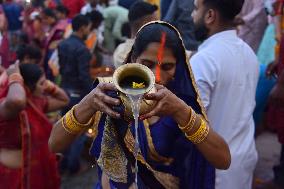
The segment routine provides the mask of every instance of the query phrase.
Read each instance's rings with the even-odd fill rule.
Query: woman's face
[[[45,87],[45,83],[46,79],[44,75],[43,76],[42,75],[36,84],[35,90],[34,90],[33,94],[36,96],[41,96],[44,92]]]
[[[160,46],[160,43],[155,42],[151,42],[147,47],[145,51],[137,58],[135,62],[142,64],[148,67],[156,76],[156,81],[158,84],[165,85],[174,78],[175,73],[176,69],[176,63],[177,61],[171,49],[170,49],[166,47],[164,49],[163,58],[159,68],[158,67],[158,62],[157,57]],[[157,81],[157,74],[156,69],[160,69],[160,81]]]

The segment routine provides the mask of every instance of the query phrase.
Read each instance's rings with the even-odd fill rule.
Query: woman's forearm
[[[66,150],[78,136],[82,134],[85,130],[86,129],[82,129],[82,132],[76,134],[72,134],[65,129],[62,120],[59,120],[55,125],[52,131],[49,141],[49,146],[52,151],[57,153]],[[85,97],[81,102],[74,107],[74,115],[76,119],[79,123],[85,124],[89,122],[89,121],[93,116],[96,112],[90,105],[87,100],[88,97]]]
[[[200,143],[196,145],[199,150],[209,162],[217,168],[220,169],[227,169],[230,165],[231,160],[230,151],[228,146],[222,137],[221,137],[211,128],[209,128],[209,132],[205,140]],[[179,109],[174,116],[174,118],[178,124],[182,126],[187,125],[190,119],[191,115],[191,111],[193,111],[189,106],[184,103],[180,103],[179,108]],[[197,115],[195,127],[193,127],[188,135],[191,135],[195,133],[199,128],[201,124],[201,116]]]
[[[224,170],[229,168],[231,163],[231,158],[230,151],[228,146],[222,137],[221,137],[211,128],[210,127],[210,131],[205,141],[201,143],[196,145],[199,150],[210,163],[218,169],[222,169]]]
[[[79,135],[85,132],[88,128],[92,126],[94,120],[93,117],[97,111],[103,112],[118,118],[117,113],[112,110],[109,106],[115,106],[120,104],[119,100],[109,97],[103,91],[110,90],[116,91],[114,84],[103,83],[105,84],[100,84],[92,91],[88,95],[82,99],[80,103],[76,105],[68,112],[66,114],[61,120],[56,123],[51,133],[49,141],[49,145],[50,149],[54,152],[61,152],[65,150]]]
[[[51,133],[48,144],[49,144],[49,147],[52,152],[57,153],[64,152],[72,143],[79,135],[72,135],[65,130],[62,125],[62,121],[58,121],[54,126]]]
[[[26,101],[27,101],[26,97],[26,93],[23,86],[19,83],[13,83],[13,84],[9,86],[9,88],[7,96],[5,100],[1,103],[0,104],[0,117],[7,119],[15,117],[18,113],[26,107]]]
[[[52,94],[52,98],[53,97],[59,100],[67,103],[68,105],[69,99],[69,98],[65,91],[59,87],[55,85],[56,89],[55,87],[55,92],[56,93]]]

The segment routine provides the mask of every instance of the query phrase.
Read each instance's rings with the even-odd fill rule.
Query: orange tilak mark
[[[161,78],[161,69],[160,67],[162,63],[164,54],[165,43],[166,41],[166,34],[167,33],[163,32],[161,37],[160,46],[158,50],[157,58],[158,64],[156,66],[156,82],[160,82]]]

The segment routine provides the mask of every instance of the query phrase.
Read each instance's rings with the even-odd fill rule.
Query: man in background
[[[195,37],[193,24],[193,20],[191,16],[191,14],[194,9],[194,0],[175,0],[173,1],[172,1],[170,6],[166,15],[163,19],[164,20],[170,23],[176,27],[180,32],[184,42],[186,49],[190,51],[196,51],[198,47],[199,43],[196,39]]]
[[[114,4],[104,9],[103,13],[104,19],[104,46],[108,51],[113,52],[119,43],[123,42],[127,39],[123,36],[122,35],[121,30],[124,23],[128,22],[128,10],[125,8],[116,4]]]
[[[62,113],[63,115],[68,111],[76,104],[87,94],[91,91],[92,87],[92,80],[89,74],[89,70],[91,57],[91,54],[89,50],[86,46],[84,42],[87,38],[90,32],[91,24],[90,20],[86,16],[82,15],[78,15],[72,19],[73,34],[68,38],[61,42],[58,47],[58,53],[60,70],[61,78],[62,76],[61,86],[67,93],[69,95],[70,101],[69,105],[64,109]],[[83,135],[74,142],[70,148],[64,155],[65,155],[63,160],[61,166],[62,171],[69,171],[72,175],[80,170],[80,157],[86,138],[87,137]]]
[[[197,85],[199,89],[202,101],[206,109],[210,125],[219,134],[223,137],[230,147],[231,157],[231,165],[229,169],[224,171],[216,170],[216,189],[248,189],[252,188],[253,174],[257,160],[257,154],[254,137],[255,130],[253,116],[255,105],[256,88],[258,80],[258,63],[256,55],[250,47],[238,37],[234,24],[234,20],[241,10],[244,0],[195,0],[195,9],[192,15],[194,20],[196,37],[201,41],[204,41],[199,48],[197,53],[192,57],[190,61]]]
[[[243,6],[242,10],[238,16],[239,20],[241,21],[238,29],[238,33],[239,37],[249,44],[252,49],[253,49],[256,54],[263,38],[264,33],[268,23],[267,15],[265,9],[263,0],[245,0],[244,6]]]
[[[136,34],[141,27],[145,24],[151,21],[158,20],[157,12],[158,8],[156,5],[153,5],[149,3],[141,1],[139,1],[135,3],[130,7],[128,16],[131,33],[131,38],[126,40],[126,41],[118,46],[115,51],[113,56],[114,58],[114,64],[116,68],[122,65],[128,54],[133,46]]]

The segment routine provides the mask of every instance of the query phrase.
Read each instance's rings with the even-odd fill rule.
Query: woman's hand
[[[46,80],[44,83],[44,92],[49,93],[55,90],[55,86],[56,87],[54,83],[49,80]]]
[[[148,100],[152,100],[157,101],[157,103],[154,109],[150,112],[140,117],[142,119],[147,119],[154,116],[164,116],[166,115],[171,116],[175,119],[177,117],[177,113],[180,111],[186,110],[188,107],[185,102],[178,98],[178,97],[165,87],[161,85],[156,84],[156,86],[157,92],[155,93],[148,94],[144,97]]]
[[[78,109],[81,105],[82,108],[84,106],[89,108],[93,110],[95,112],[94,113],[98,111],[105,113],[114,118],[120,118],[120,114],[112,110],[111,106],[116,106],[120,105],[120,100],[111,97],[106,94],[107,91],[117,91],[117,90],[114,84],[106,83],[101,83],[92,91],[79,103],[79,106]]]
[[[6,70],[8,75],[9,76],[16,73],[19,74],[20,74],[19,63],[17,60],[16,63],[9,66],[10,67]]]

